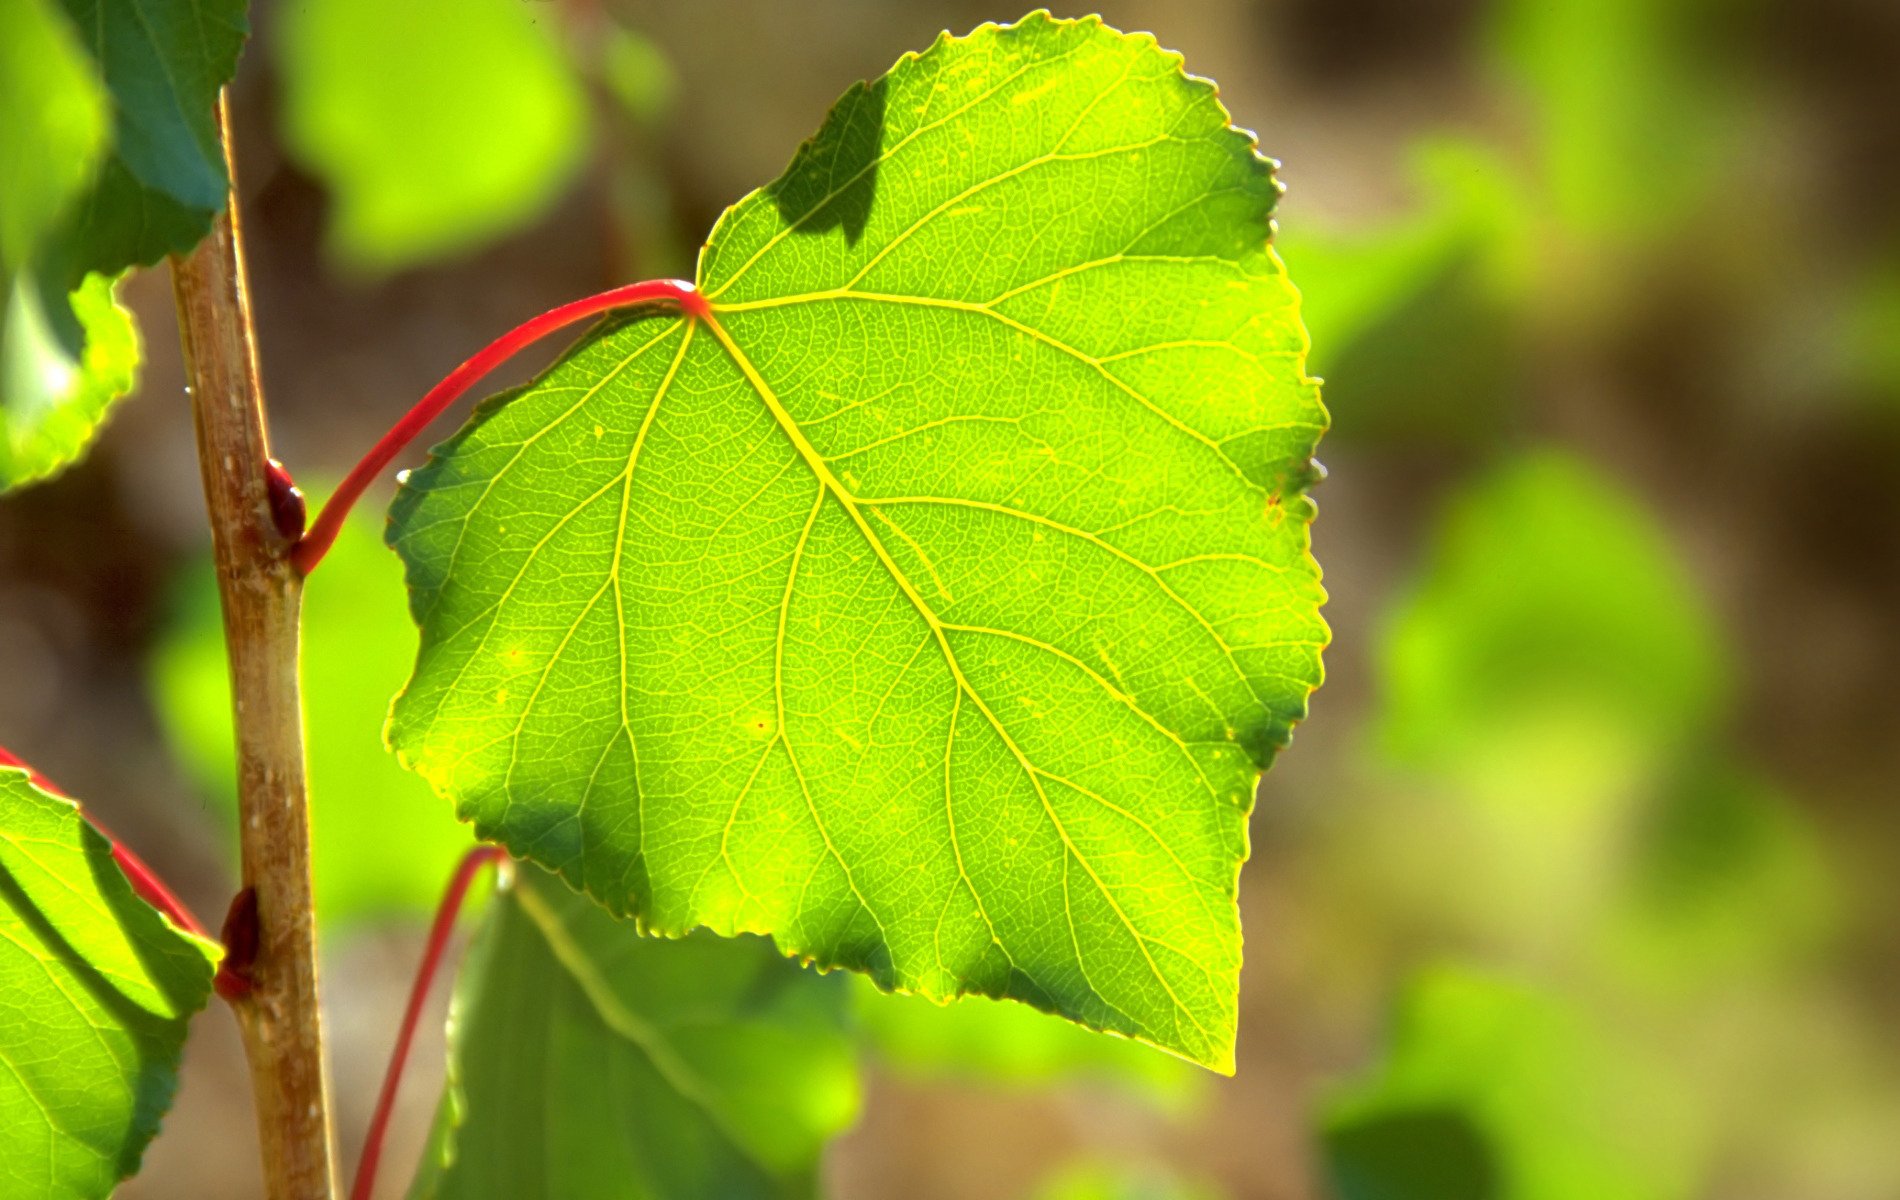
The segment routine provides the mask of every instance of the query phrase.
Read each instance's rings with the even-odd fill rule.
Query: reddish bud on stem
[[[306,497],[279,460],[272,458],[267,461],[267,475],[269,498],[273,522],[278,532],[289,542],[296,543],[303,537],[306,525]]]
[[[247,886],[234,896],[222,927],[220,939],[225,949],[225,955],[214,978],[214,988],[219,996],[229,1002],[234,1002],[251,992],[253,984],[251,972],[257,957],[260,941],[257,894],[256,888]]]

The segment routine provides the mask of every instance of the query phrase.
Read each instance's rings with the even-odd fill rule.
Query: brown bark
[[[269,450],[234,188],[227,209],[197,249],[171,264],[222,605],[234,703],[243,884],[256,890],[259,939],[248,992],[233,1002],[249,1057],[268,1200],[330,1200],[334,1193],[333,1154],[318,995],[298,667],[301,578],[288,561],[289,541],[273,519],[267,472]],[[230,164],[229,120],[221,100],[219,116]]]

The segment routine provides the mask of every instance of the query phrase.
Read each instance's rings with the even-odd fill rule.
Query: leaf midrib
[[[939,647],[960,693],[968,696],[1006,746],[1030,782],[1045,813],[1069,854],[1084,869],[1142,954],[1150,972],[1175,1007],[1210,1044],[1218,1044],[1192,1010],[1180,998],[1150,952],[1149,944],[1167,945],[1137,929],[1103,879],[1073,841],[1045,791],[1041,772],[1030,760],[969,681],[947,637],[946,627],[893,557],[858,507],[857,498],[835,477],[824,457],[815,449],[755,367],[712,312],[696,318],[703,321],[759,397],[822,487],[801,540],[801,549],[828,492],[836,498],[891,577],[925,622]],[[1074,946],[1077,965],[1095,998],[1114,1009],[1104,992],[1090,979],[1081,950],[1072,906],[1068,900],[1065,871],[1064,909]],[[806,783],[798,771],[782,722],[783,692],[782,681],[775,681],[781,716],[778,734],[794,764],[803,791]],[[879,920],[860,892],[857,898],[874,921]],[[1122,1018],[1138,1028],[1142,1023],[1121,1012]],[[817,815],[807,790],[806,800],[815,820]],[[946,779],[946,813],[948,817],[949,793]],[[965,881],[974,895],[974,885],[965,874]],[[786,604],[792,592],[788,582]],[[1189,873],[1190,885],[1198,881]],[[832,854],[843,862],[834,847]],[[1194,963],[1194,956],[1182,955]]]

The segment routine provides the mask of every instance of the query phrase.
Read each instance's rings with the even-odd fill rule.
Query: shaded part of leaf
[[[60,0],[97,64],[115,101],[114,146],[89,198],[81,204],[56,260],[66,273],[65,287],[73,287],[87,271],[116,276],[130,266],[153,264],[166,254],[187,252],[208,230],[210,220],[225,204],[229,181],[215,112],[219,91],[233,76],[248,29],[244,0],[195,0],[190,4],[149,5],[136,0]]]
[[[1467,1115],[1457,1110],[1424,1108],[1376,1115],[1326,1129],[1323,1140],[1328,1172],[1341,1200],[1499,1200],[1506,1195],[1490,1144],[1473,1126]]]
[[[825,1140],[848,1124],[855,1111],[856,1087],[844,1032],[842,980],[822,978],[780,958],[761,940],[645,938],[536,869],[523,867],[512,890],[495,903],[458,983],[451,1020],[450,1080],[412,1197],[507,1197],[511,1200],[705,1196],[783,1200],[814,1195],[816,1158]]]
[[[817,135],[803,143],[783,175],[764,190],[771,196],[786,227],[809,236],[823,235],[833,229],[842,229],[848,244],[855,245],[862,236],[876,197],[878,169],[884,141],[886,77],[854,86],[834,105]]]

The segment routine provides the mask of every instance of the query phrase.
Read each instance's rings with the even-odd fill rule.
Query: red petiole
[[[370,1200],[387,1129],[408,1054],[432,983],[445,952],[460,909],[477,873],[486,865],[503,863],[507,855],[499,846],[481,845],[467,852],[451,879],[433,922],[368,1131],[351,1192],[351,1200]]]
[[[82,816],[110,843],[112,854],[136,894],[171,919],[179,928],[201,937],[210,937],[205,928],[147,864],[113,835],[92,815],[82,811]],[[24,769],[32,783],[44,791],[71,800],[70,796],[37,770],[0,746],[0,765]]]
[[[291,561],[303,575],[313,570],[330,548],[354,503],[413,439],[476,382],[530,344],[569,325],[615,309],[662,300],[677,303],[689,316],[704,317],[710,313],[706,302],[691,283],[679,280],[655,280],[623,286],[549,310],[502,335],[455,369],[416,403],[352,470],[328,500],[307,533],[291,550]]]

